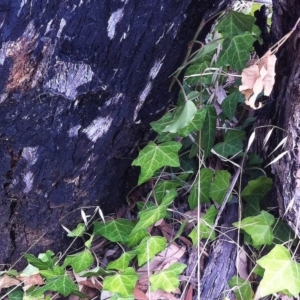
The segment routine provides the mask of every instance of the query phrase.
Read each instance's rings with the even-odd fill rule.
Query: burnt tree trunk
[[[201,21],[208,18],[225,7],[231,1],[191,0],[180,1],[172,0],[91,1],[75,0],[1,0],[0,5],[0,175],[0,265],[13,263],[32,246],[30,252],[37,253],[50,248],[54,251],[63,250],[67,242],[61,229],[61,222],[71,228],[80,220],[79,208],[99,205],[105,213],[112,211],[125,201],[126,191],[136,182],[128,183],[128,170],[135,155],[134,150],[149,128],[149,122],[163,110],[177,93],[168,93],[170,74],[180,66],[188,45]]]
[[[269,116],[274,116],[266,120],[261,121],[261,125],[273,123],[286,131],[277,130],[272,142],[271,151],[287,135],[287,142],[284,148],[279,150],[271,157],[273,159],[284,151],[288,151],[286,155],[271,167],[275,177],[276,196],[281,214],[295,232],[299,235],[300,229],[300,154],[299,150],[300,146],[300,50],[300,24],[298,27],[292,35],[280,49],[277,54],[278,59],[276,66],[276,79],[271,101],[266,105],[270,110]],[[273,21],[272,26],[273,42],[277,41],[292,29],[300,15],[300,2],[297,0],[273,0]]]

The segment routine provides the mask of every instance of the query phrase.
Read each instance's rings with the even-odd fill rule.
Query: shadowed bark
[[[13,263],[32,246],[30,253],[36,253],[50,249],[55,252],[63,250],[68,243],[61,228],[61,223],[71,228],[80,220],[79,208],[100,205],[104,212],[113,211],[124,202],[126,192],[135,182],[128,172],[137,145],[147,131],[149,122],[158,116],[177,93],[168,93],[169,81],[168,76],[180,66],[188,45],[202,19],[207,19],[231,1],[162,0],[102,1],[62,0],[58,1],[40,0],[1,0],[0,7],[0,178],[0,265]],[[203,37],[209,28],[202,31]]]
[[[300,155],[299,150],[300,142],[299,138],[300,134],[300,45],[300,25],[289,39],[280,49],[277,54],[276,79],[272,99],[268,105],[272,122],[273,123],[286,131],[276,130],[277,134],[273,139],[271,148],[274,149],[283,138],[287,136],[287,142],[284,148],[279,150],[271,157],[273,159],[285,151],[289,152],[278,162],[272,165],[272,171],[275,175],[276,195],[281,214],[295,232],[299,235],[300,225]],[[277,41],[292,29],[300,15],[300,2],[296,0],[274,0],[274,11],[272,27],[273,40]],[[269,121],[265,121],[261,124],[269,123]]]

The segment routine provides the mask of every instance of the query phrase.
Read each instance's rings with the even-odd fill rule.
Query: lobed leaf
[[[179,143],[173,141],[167,142],[157,145],[153,142],[151,140],[144,149],[139,152],[139,156],[133,161],[132,166],[141,166],[141,173],[139,177],[138,183],[139,185],[143,183],[152,177],[155,171],[165,166],[175,167],[179,167],[180,165],[178,156],[178,152],[182,145]]]
[[[286,290],[295,297],[297,298],[300,292],[300,264],[292,260],[290,253],[288,249],[281,245],[276,245],[268,254],[258,260],[257,262],[261,267],[265,269],[264,275],[259,287],[260,296],[264,297],[270,294]]]
[[[105,277],[103,281],[103,289],[114,293],[118,293],[122,296],[124,297],[133,295],[133,291],[137,281],[139,277],[135,272],[133,268],[128,268],[123,271],[123,272],[115,274],[115,275]]]
[[[183,271],[186,267],[186,265],[184,264],[178,263],[174,263],[168,268],[162,271],[157,274],[150,276],[149,280],[151,283],[151,289],[152,291],[161,289],[167,292],[174,292],[179,286],[179,281],[178,277]]]

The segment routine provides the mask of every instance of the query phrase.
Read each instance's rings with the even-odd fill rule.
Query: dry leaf
[[[249,67],[244,69],[242,73],[242,85],[238,87],[240,92],[245,95],[245,103],[253,109],[258,109],[262,107],[262,102],[256,107],[255,103],[259,94],[263,92],[265,96],[270,96],[275,82],[275,70],[276,56],[269,51],[263,56],[263,57],[254,64]]]
[[[242,84],[239,88],[240,92],[245,91],[253,88],[255,82],[259,76],[259,69],[258,65],[253,65],[249,67],[244,69],[242,73]]]
[[[185,298],[184,300],[192,300],[193,298],[193,287],[190,283],[186,293]]]
[[[152,300],[179,300],[173,294],[169,293],[166,292],[161,290],[157,290],[149,293],[150,292],[147,292],[147,296]]]
[[[20,281],[16,279],[6,275],[5,275],[0,278],[0,291],[4,288],[8,288],[12,286],[15,286],[20,284]]]
[[[236,261],[236,268],[239,275],[241,279],[247,280],[248,276],[249,276],[248,269],[247,258],[247,254],[243,247],[241,247],[238,252],[238,253]]]
[[[139,285],[136,285],[136,286],[133,292],[134,296],[135,299],[138,300],[147,300],[149,299],[144,292],[140,289],[139,290]]]
[[[37,285],[43,285],[46,283],[43,280],[43,279],[40,274],[35,274],[35,275],[20,277],[17,278],[24,283],[24,285],[23,290],[25,291],[29,289],[31,287]]]

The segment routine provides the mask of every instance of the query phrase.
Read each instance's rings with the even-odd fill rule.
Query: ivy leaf
[[[216,50],[220,43],[220,40],[213,40],[202,47],[194,57],[188,62],[189,64],[196,61],[199,62],[203,62],[207,56],[207,55]]]
[[[243,189],[241,196],[246,201],[246,205],[243,213],[245,217],[246,216],[251,216],[259,214],[261,209],[260,208],[260,202],[264,197],[271,189],[272,185],[272,181],[270,178],[263,176],[260,177],[254,180],[249,181],[247,186]]]
[[[112,242],[117,242],[126,243],[128,240],[128,236],[131,232],[134,227],[134,223],[129,220],[125,219],[117,219],[115,220],[109,221],[105,223],[95,221],[94,223],[93,221],[94,229],[94,234],[96,234],[102,236],[106,238]]]
[[[206,107],[207,111],[206,118],[201,131],[201,146],[204,152],[204,158],[207,158],[210,154],[212,148],[214,144],[215,137],[216,127],[217,116],[216,111],[213,105],[207,105]]]
[[[255,198],[259,200],[262,200],[265,195],[271,190],[272,185],[272,181],[270,178],[263,176],[260,177],[254,180],[249,181],[248,184],[243,190],[241,195],[244,200],[249,202],[253,200],[253,198]]]
[[[83,223],[79,223],[76,228],[67,234],[68,237],[80,237],[85,233],[86,227],[85,229],[85,224]]]
[[[210,200],[209,195],[210,187],[214,173],[214,171],[208,168],[204,168],[200,170],[200,175],[194,184],[191,190],[191,192],[188,198],[188,202],[191,210],[196,209],[197,205],[209,202]],[[198,202],[198,194],[199,188],[200,186],[200,192],[199,194],[200,198]]]
[[[265,211],[261,211],[259,215],[251,217],[246,218],[241,221],[233,223],[234,226],[241,229],[251,236],[252,242],[253,240],[253,245],[254,247],[258,247],[265,244],[270,245],[272,242],[274,237],[272,232],[272,228],[271,227],[275,221],[275,220],[274,216]]]
[[[166,114],[160,119],[156,121],[150,123],[151,126],[153,130],[157,132],[158,134],[162,134],[164,129],[165,129],[167,125],[169,125],[172,121],[172,114],[168,112],[167,114]]]
[[[211,83],[212,75],[201,75],[200,74],[203,74],[205,70],[206,69],[210,67],[210,63],[206,61],[199,63],[195,63],[190,66],[185,73],[184,77],[192,75],[194,77],[185,78],[185,80],[188,85],[192,85],[196,84],[200,82],[204,84],[209,84]],[[193,75],[198,75],[197,74],[200,76],[195,76]]]
[[[263,278],[260,283],[259,289],[261,298],[271,294],[286,290],[292,295],[297,298],[300,292],[300,264],[292,260],[290,253],[288,249],[281,245],[276,245],[268,254],[258,260],[257,262],[261,267],[265,269]]]
[[[214,206],[212,205],[208,210],[204,216],[199,221],[198,227],[199,231],[199,237],[197,228],[194,228],[189,235],[189,236],[192,240],[194,246],[198,245],[198,236],[200,239],[204,238],[212,240],[215,239],[216,235],[214,230],[212,228],[214,224],[215,218],[218,212]]]
[[[149,235],[149,234],[146,228],[139,230],[136,232],[132,234],[131,232],[130,237],[126,243],[127,246],[131,248],[135,246],[145,237]]]
[[[84,250],[86,251],[79,252],[75,254],[71,255],[68,255],[65,260],[62,267],[71,266],[74,270],[77,273],[81,272],[85,270],[91,266],[93,264],[94,260],[93,256],[89,250]]]
[[[144,149],[139,152],[139,156],[133,161],[132,166],[141,166],[141,173],[139,177],[138,184],[139,185],[143,183],[152,177],[155,171],[159,169],[164,166],[177,167],[181,166],[178,157],[178,152],[182,145],[179,143],[173,141],[167,142],[157,145],[153,142],[151,140]]]
[[[138,215],[140,219],[132,231],[130,235],[131,236],[138,232],[138,231],[148,229],[148,228],[159,220],[164,218],[167,214],[167,209],[177,195],[177,193],[175,190],[171,190],[165,197],[160,205],[156,207],[151,207],[138,213]]]
[[[133,293],[134,288],[139,277],[135,272],[133,268],[128,268],[123,271],[123,272],[110,276],[105,277],[103,281],[103,290],[107,290],[113,293],[118,293],[125,297],[127,296],[131,296]]]
[[[167,192],[168,191],[174,189],[178,188],[176,187],[181,187],[183,184],[184,183],[178,180],[165,180],[157,183],[154,189],[155,197],[156,200],[158,204],[162,204],[161,203]]]
[[[254,294],[251,288],[251,285],[249,281],[244,280],[241,278],[237,276],[233,276],[228,282],[229,287],[234,289],[233,290],[233,291],[237,300],[252,300],[253,298],[253,294]]]
[[[71,280],[69,276],[65,275],[64,275],[62,276],[61,276],[49,279],[43,287],[39,288],[35,291],[33,291],[39,294],[39,293],[43,293],[47,291],[55,291],[66,297],[72,293],[74,291],[78,291],[78,286]]]
[[[137,250],[138,254],[138,265],[140,266],[147,262],[151,259],[158,253],[162,251],[166,248],[166,238],[158,236],[151,236],[153,237],[148,237],[144,238],[140,244],[135,248]]]
[[[40,270],[40,274],[44,277],[48,279],[48,278],[52,278],[60,276],[65,274],[65,270],[62,267],[56,266],[52,269],[44,270]]]
[[[153,291],[161,289],[162,290],[168,292],[174,292],[179,286],[179,281],[178,277],[183,271],[186,267],[186,265],[184,264],[178,263],[174,263],[168,268],[162,271],[157,274],[150,276],[149,280],[151,283],[151,290]]]
[[[175,113],[174,114],[174,118],[171,123],[166,126],[163,130],[163,132],[166,132],[177,133],[179,129],[186,127],[193,119],[194,118],[197,111],[197,109],[195,105],[192,101],[188,101],[181,107],[177,108],[177,112]]]
[[[226,193],[230,185],[231,174],[228,171],[224,170],[219,170],[221,171],[216,171],[216,174],[213,182],[211,183],[209,195],[211,199],[215,201],[220,205],[221,205],[224,199]]]
[[[34,256],[35,255],[25,253],[24,256],[30,264],[39,269],[40,270],[45,270],[49,268],[49,262],[46,261],[46,262],[41,259]]]
[[[235,36],[230,39],[225,39],[223,46],[223,50],[221,51],[219,60],[216,65],[220,67],[229,65],[237,71],[241,72],[245,66],[250,54],[250,51],[255,40],[250,32],[243,33],[245,34]]]
[[[135,250],[127,252],[126,252],[122,254],[119,258],[113,261],[109,262],[106,268],[107,270],[111,270],[114,269],[119,271],[123,271],[127,268],[128,268],[130,261],[137,255],[137,251]]]
[[[243,148],[243,140],[245,135],[245,131],[233,130],[227,130],[224,137],[224,142],[219,143],[215,145],[213,149],[220,155],[227,158],[228,157],[236,154],[242,150]]]
[[[229,11],[229,12],[226,17],[221,20],[216,27],[216,30],[223,35],[223,36],[231,39],[238,35],[243,34],[248,31],[248,32],[252,32],[255,20],[253,16],[238,12],[234,11]],[[255,30],[255,34],[257,34],[256,29]]]
[[[9,300],[23,300],[24,292],[20,289],[14,289],[16,290],[11,290],[7,296]]]
[[[229,120],[232,120],[236,111],[237,106],[239,102],[243,102],[244,100],[244,96],[237,90],[235,90],[235,91],[231,93],[225,98],[221,104],[221,107],[224,113]]]
[[[181,129],[178,130],[178,135],[184,137],[188,136],[191,132],[199,131],[203,126],[204,122],[206,118],[206,114],[207,112],[206,108],[202,108],[201,110],[197,111],[195,115],[193,120],[185,127]]]
[[[282,244],[287,242],[291,240],[295,237],[295,233],[293,231],[290,226],[289,226],[281,220],[279,219],[277,219],[275,223],[275,225],[273,229],[274,238],[273,242],[276,244]]]

